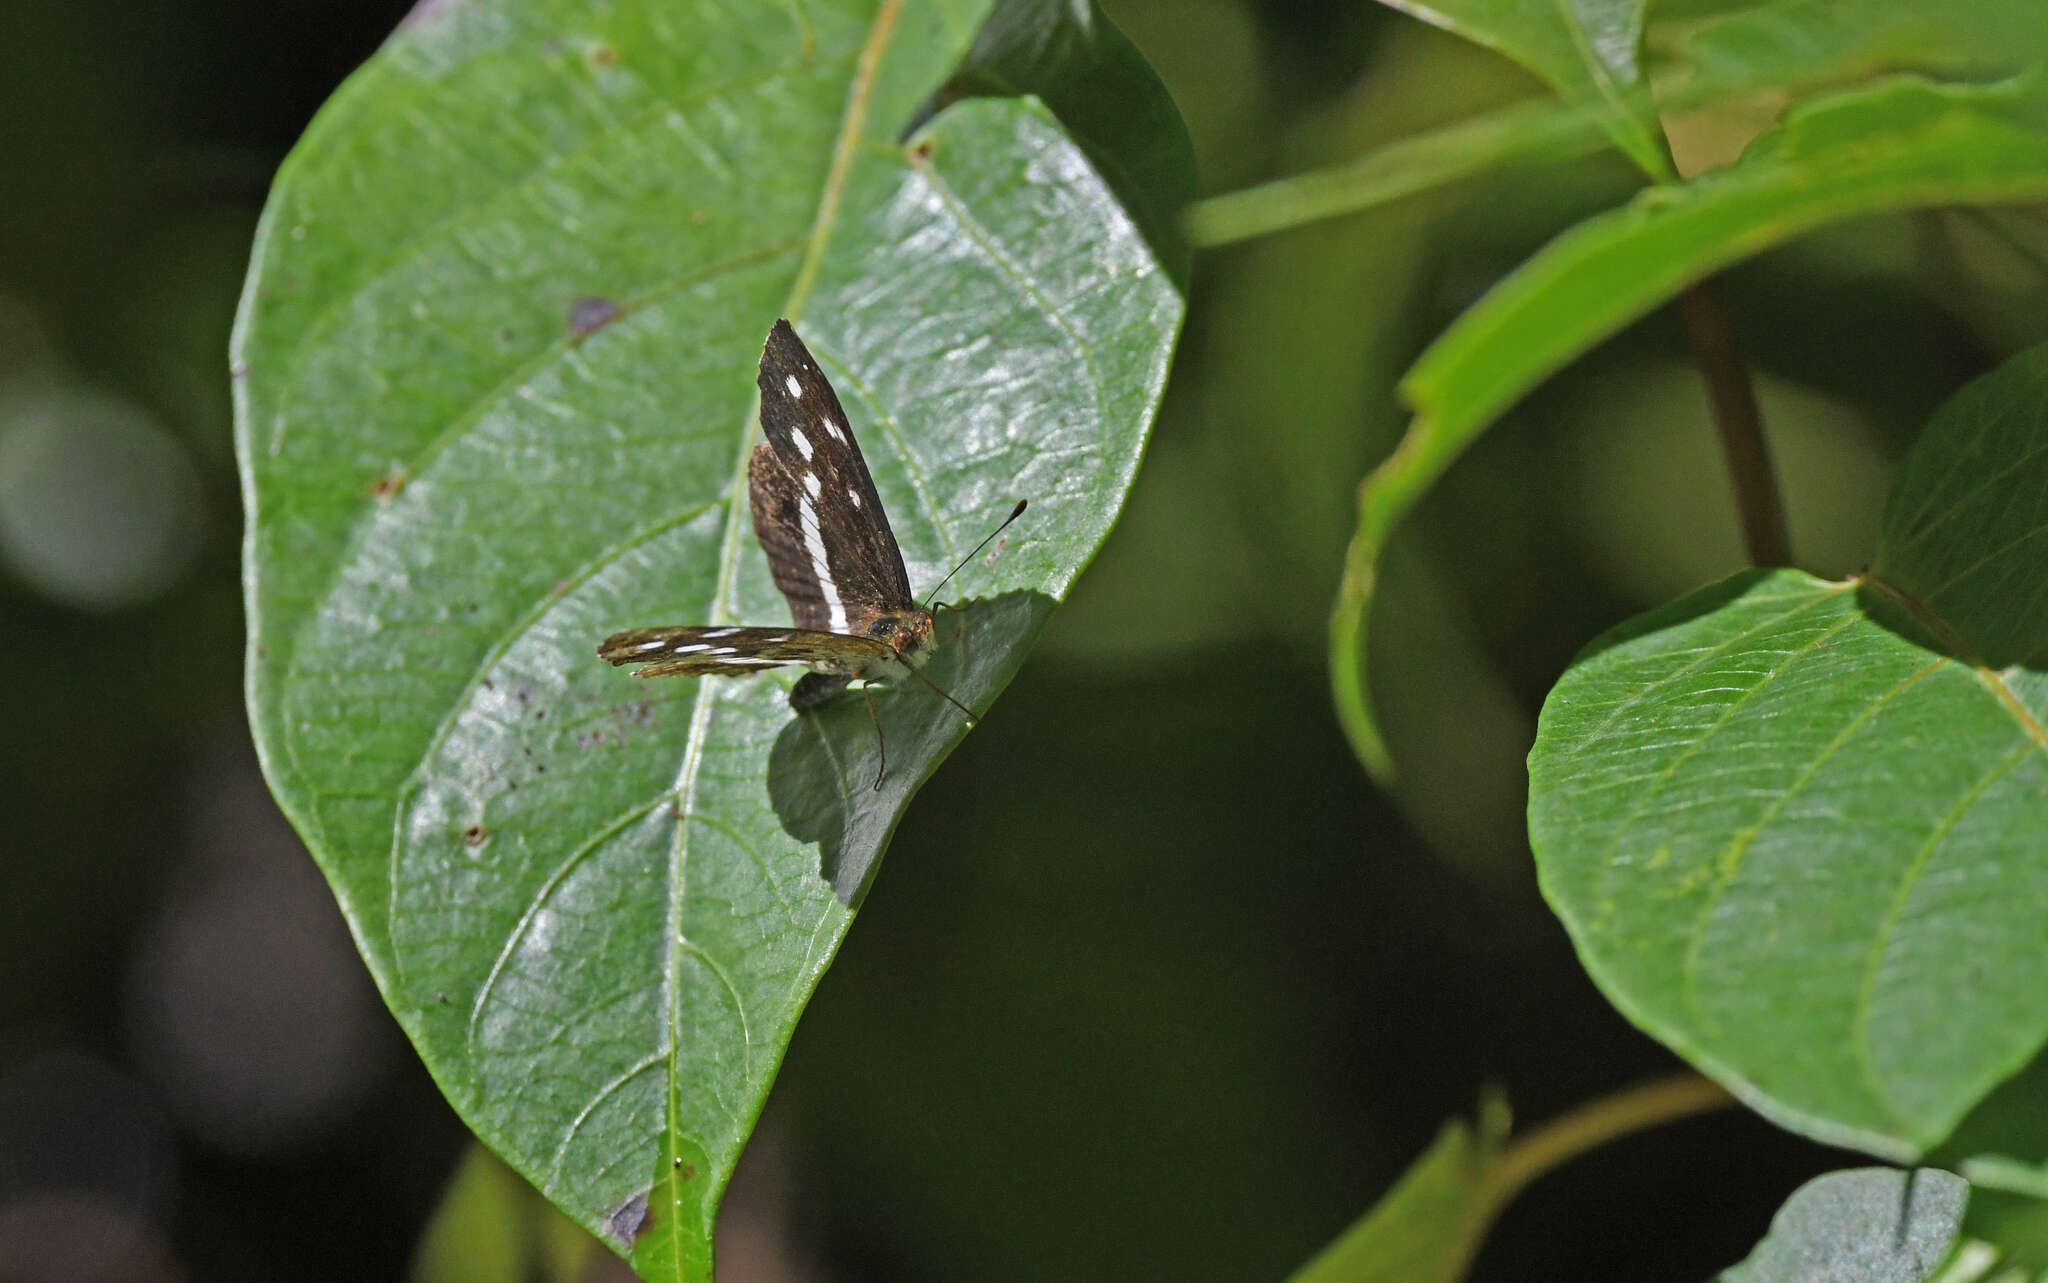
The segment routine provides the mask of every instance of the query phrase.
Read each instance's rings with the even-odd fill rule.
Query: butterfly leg
[[[872,787],[875,791],[879,791],[886,774],[886,743],[872,696],[870,682],[863,681],[862,693],[876,733],[880,760],[877,775]]]

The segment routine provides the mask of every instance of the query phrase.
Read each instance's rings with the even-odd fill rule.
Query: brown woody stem
[[[1698,367],[1705,383],[1735,494],[1746,549],[1751,563],[1761,566],[1789,565],[1791,552],[1783,507],[1754,389],[1718,278],[1708,278],[1686,289],[1677,300]]]

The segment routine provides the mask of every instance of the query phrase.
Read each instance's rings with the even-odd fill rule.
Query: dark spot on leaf
[[[600,296],[587,296],[576,299],[570,306],[568,321],[572,334],[578,339],[614,321],[622,313],[619,305],[611,299]]]
[[[480,603],[471,603],[466,606],[467,613],[474,614],[480,610]]]
[[[262,659],[267,658],[268,654],[267,644],[259,643],[255,647],[255,653],[257,658]]]
[[[433,996],[435,1002],[445,1005],[448,1001],[445,991],[440,991],[436,990]]]
[[[679,1158],[675,1160],[679,1171],[681,1180],[688,1181],[693,1179],[696,1171],[694,1164],[684,1164],[682,1160]]]
[[[404,474],[393,471],[377,478],[370,484],[370,494],[379,499],[387,499],[398,492],[403,486],[405,482]]]
[[[544,720],[547,711],[543,708],[535,710],[533,715],[536,720]]]
[[[553,586],[551,592],[551,596],[559,598],[568,592],[570,586],[567,581],[557,581]]]
[[[934,148],[934,142],[928,138],[915,143],[909,150],[910,159],[915,164],[924,164],[930,161]]]
[[[481,683],[482,688],[487,691],[494,691],[495,687],[494,682],[488,678],[484,678]]]
[[[463,831],[463,839],[468,846],[473,847],[479,846],[486,840],[487,832],[484,826],[480,822],[471,825]]]
[[[670,804],[669,811],[673,818],[680,820],[684,818],[684,812],[682,804],[679,800]]]
[[[590,58],[593,63],[602,66],[608,66],[618,63],[618,54],[615,49],[607,45],[599,45],[591,51]]]
[[[607,1237],[617,1246],[629,1250],[650,1225],[652,1220],[648,1193],[644,1192],[632,1197],[610,1213],[605,1219]]]
[[[546,769],[545,765],[540,763],[535,763],[534,770],[535,768],[536,773],[545,773]]]

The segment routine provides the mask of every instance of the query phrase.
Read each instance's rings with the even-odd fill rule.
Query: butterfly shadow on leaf
[[[771,748],[768,771],[769,798],[785,831],[797,841],[818,845],[821,875],[847,907],[857,908],[875,874],[880,856],[912,796],[970,729],[959,711],[924,684],[908,678],[872,690],[876,721],[872,721],[857,684],[827,703],[790,719]],[[938,645],[923,674],[959,701],[982,715],[1016,671],[1055,605],[1049,595],[1020,591],[944,609],[937,616]],[[876,787],[884,742],[888,766]]]

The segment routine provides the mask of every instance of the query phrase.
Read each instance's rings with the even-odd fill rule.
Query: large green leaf
[[[1611,137],[1645,173],[1657,179],[1673,174],[1650,103],[1640,63],[1646,0],[1408,0],[1382,0],[1389,5],[1503,53],[1556,87],[1568,102],[1595,104]]]
[[[916,685],[877,695],[889,772],[875,791],[878,742],[858,697],[793,717],[774,679],[642,682],[595,659],[596,641],[625,625],[786,621],[749,524],[741,481],[755,426],[754,364],[771,320],[793,317],[845,400],[917,585],[928,587],[1023,495],[1034,505],[1005,548],[962,571],[930,675],[964,702],[985,709],[1108,529],[1135,472],[1183,309],[1179,290],[1086,157],[1035,99],[961,101],[899,137],[969,46],[987,6],[979,0],[703,0],[699,3],[468,0],[421,13],[327,108],[285,166],[266,212],[236,338],[239,443],[246,487],[250,710],[268,779],[325,870],[386,999],[462,1117],[548,1197],[661,1280],[707,1277],[715,1206],[807,997],[831,958],[905,804],[967,729],[947,704]],[[1156,83],[1126,87],[1154,122]]]
[[[1915,446],[1889,504],[1872,570],[1840,584],[1793,571],[1749,572],[1625,625],[1572,666],[1545,704],[1531,761],[1530,827],[1542,886],[1596,981],[1622,1012],[1770,1117],[1816,1138],[1906,1160],[1921,1155],[2048,1040],[2048,937],[2039,915],[2048,887],[2048,575],[2048,346],[2018,357],[1950,399]]]
[[[1934,1278],[1959,1242],[1970,1189],[1960,1177],[1935,1169],[1904,1171],[1868,1168],[1827,1173],[1810,1181],[1792,1194],[1774,1218],[1770,1231],[1747,1260],[1719,1274],[1718,1283],[1919,1283]]]
[[[1361,487],[1357,525],[1331,624],[1333,686],[1340,716],[1362,760],[1377,773],[1391,769],[1369,705],[1364,636],[1380,551],[1394,527],[1470,443],[1509,405],[1570,360],[1696,280],[1802,232],[1855,215],[1914,206],[2048,199],[2048,95],[2037,77],[1989,88],[1941,86],[1904,78],[1814,103],[1789,114],[1784,128],[1760,140],[1741,161],[1680,186],[1651,189],[1620,210],[1590,220],[1558,238],[1472,307],[1423,354],[1403,381],[1402,394],[1418,413],[1401,443]]]

